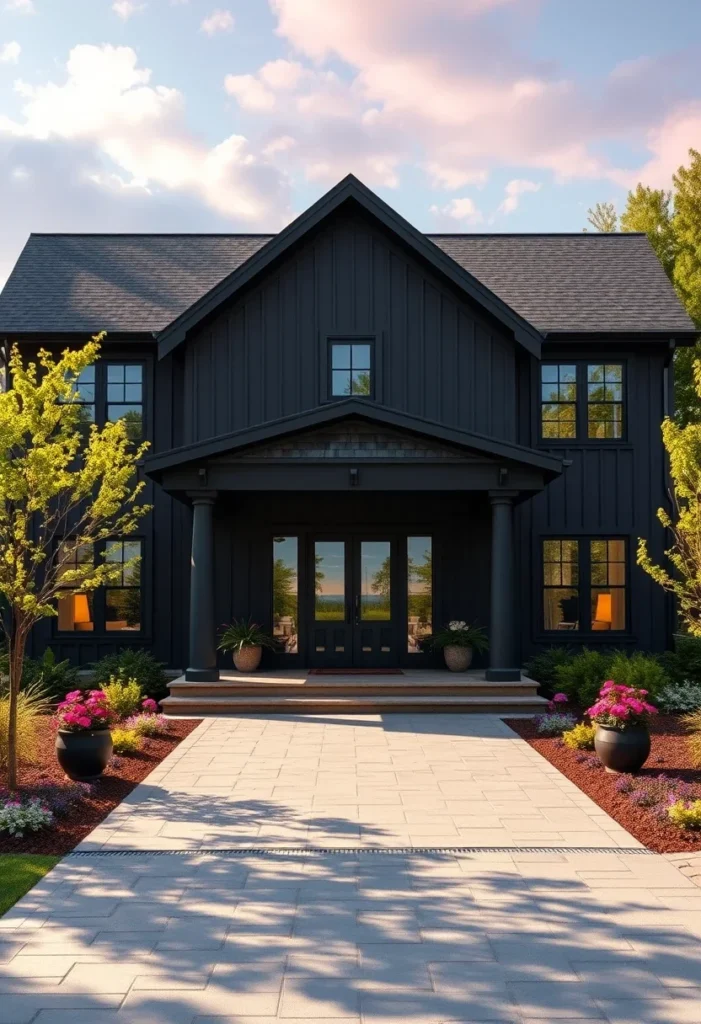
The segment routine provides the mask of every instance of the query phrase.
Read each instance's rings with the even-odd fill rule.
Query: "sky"
[[[484,232],[579,231],[586,225],[586,210],[599,200],[623,205],[627,191],[639,181],[665,189],[691,146],[701,149],[701,2],[693,0],[486,0],[0,0],[0,283],[5,279],[30,231],[277,231],[351,171],[423,231]]]

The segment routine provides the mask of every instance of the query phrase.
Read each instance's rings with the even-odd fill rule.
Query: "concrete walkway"
[[[652,856],[496,719],[450,715],[342,719],[216,719],[205,721],[88,839],[0,921],[0,1024],[216,1024],[302,1024],[422,1024],[500,1022],[608,1021],[612,1024],[701,1024],[701,892],[695,859]]]

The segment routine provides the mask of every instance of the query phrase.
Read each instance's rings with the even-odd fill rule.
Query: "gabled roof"
[[[403,413],[361,398],[350,398],[305,412],[282,418],[254,427],[226,434],[204,441],[150,456],[145,461],[146,474],[159,481],[163,472],[203,461],[220,455],[237,453],[272,440],[286,437],[352,417],[358,417],[372,423],[409,432],[418,436],[452,445],[471,453],[478,453],[489,458],[528,466],[539,470],[553,478],[562,472],[563,465],[560,459],[536,450],[470,432],[444,426],[435,422]]]
[[[268,242],[252,256],[178,317],[159,334],[159,355],[165,356],[184,340],[189,331],[247,284],[330,215],[346,203],[354,202],[397,236],[419,256],[506,326],[529,352],[539,356],[542,338],[535,328],[438,247],[352,175],[348,176]]]

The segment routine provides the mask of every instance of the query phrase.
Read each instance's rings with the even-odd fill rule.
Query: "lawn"
[[[52,856],[23,854],[6,854],[0,856],[0,916],[4,914],[10,907],[36,884],[47,872],[53,868],[60,858]]]

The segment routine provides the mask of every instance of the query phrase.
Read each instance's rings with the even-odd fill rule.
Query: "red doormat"
[[[391,675],[404,674],[400,668],[369,668],[365,669],[359,668],[316,668],[309,670],[309,675]]]

